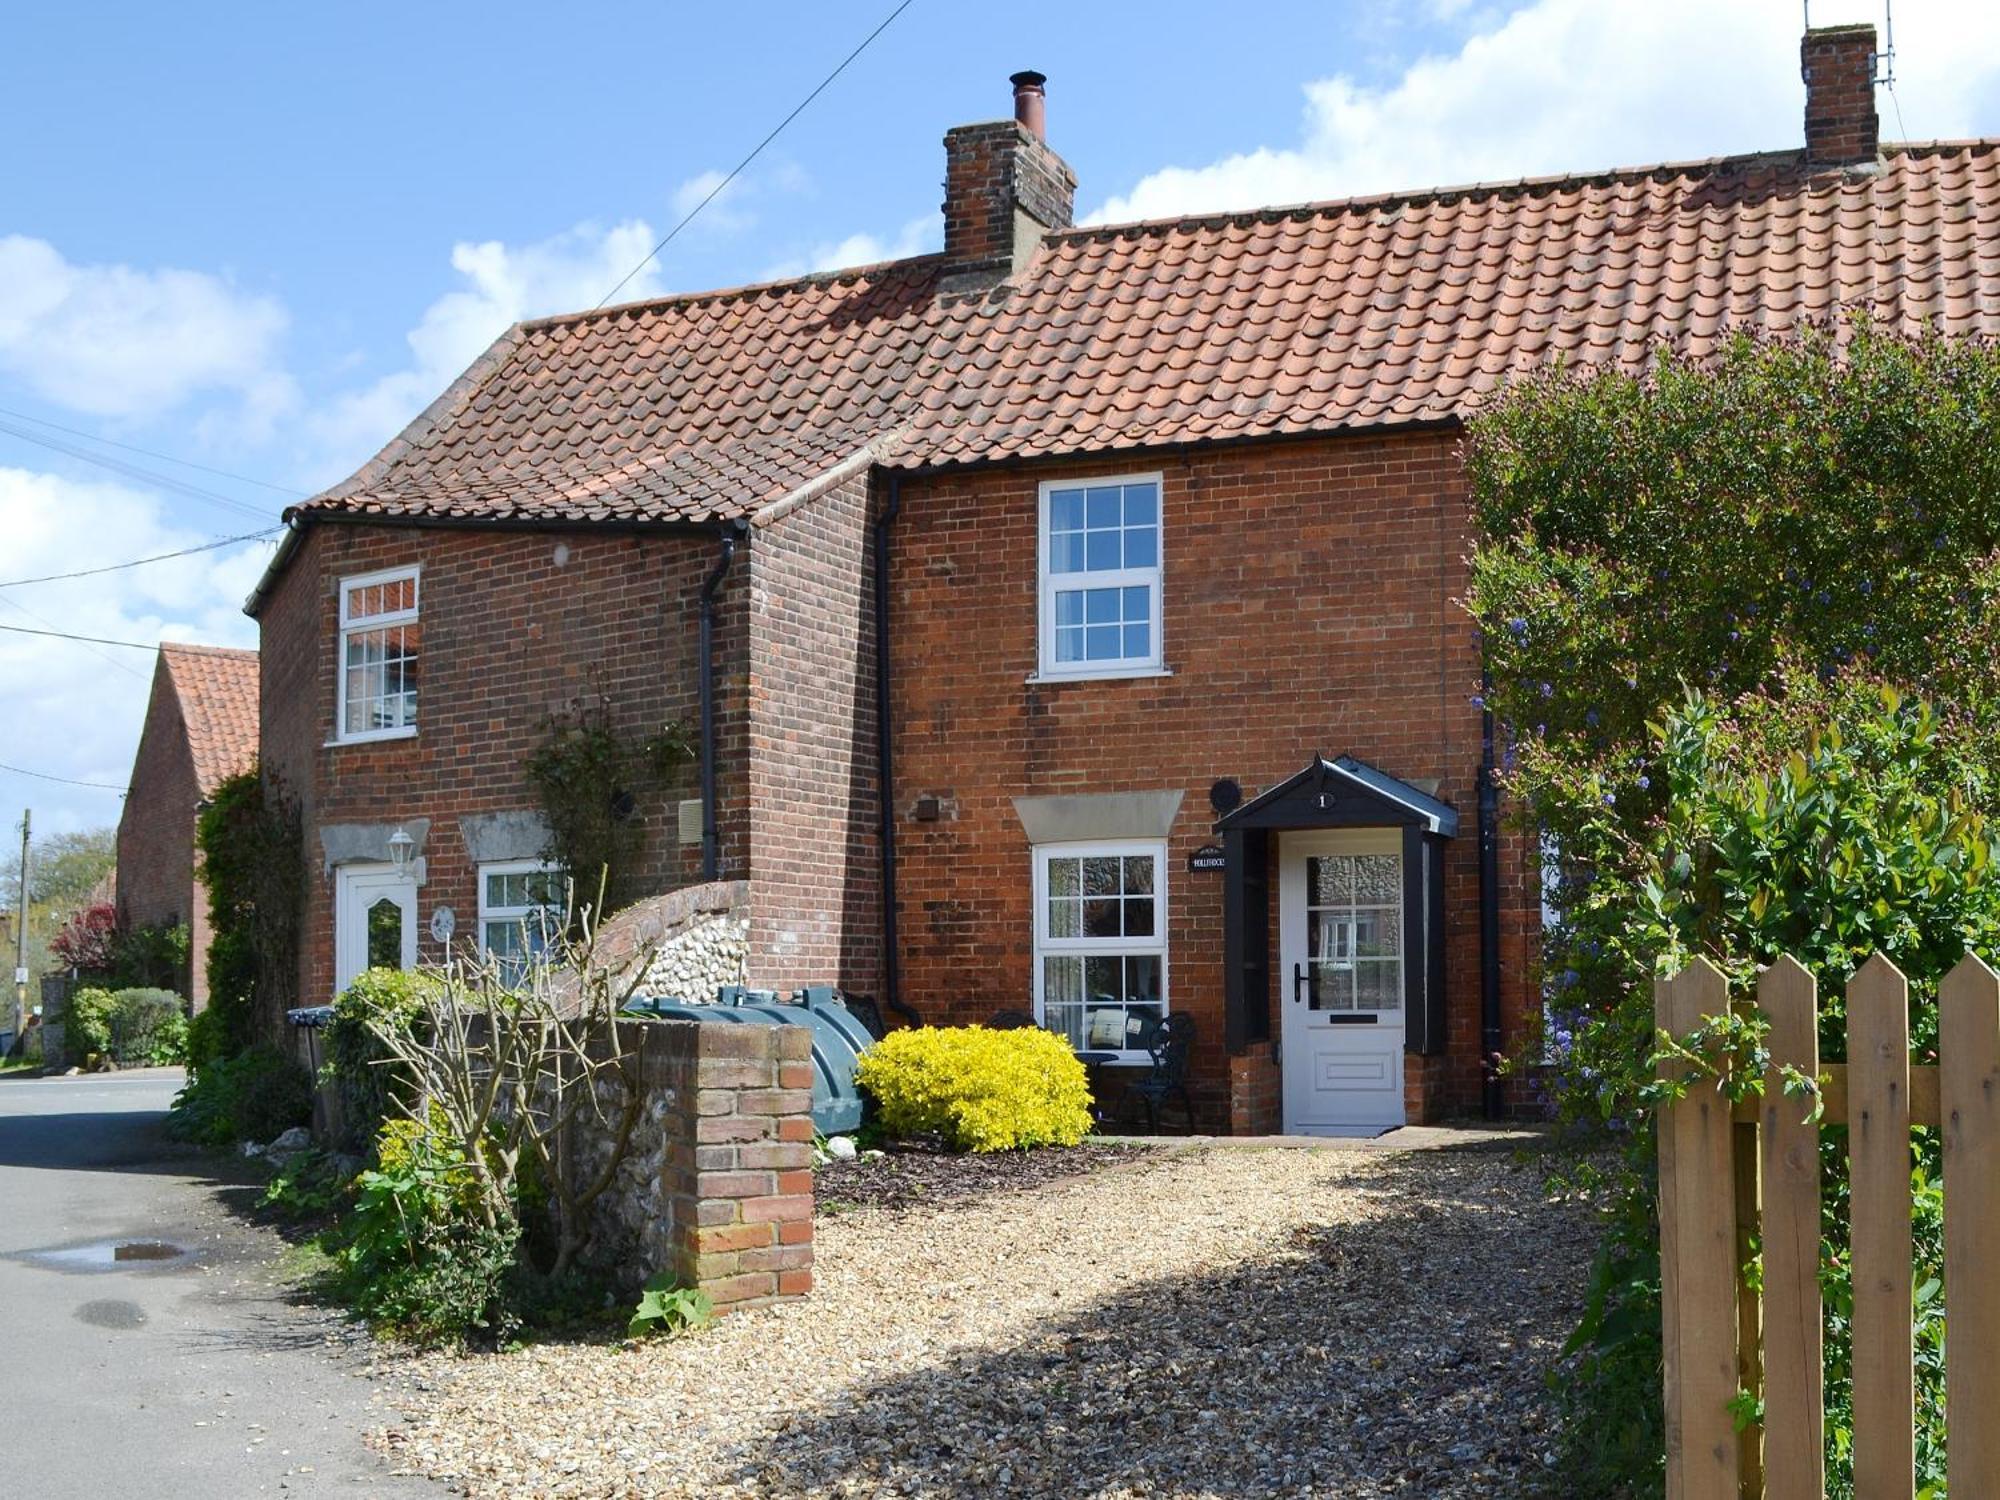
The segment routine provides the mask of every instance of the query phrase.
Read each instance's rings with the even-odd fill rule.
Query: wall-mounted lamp
[[[415,842],[403,826],[398,825],[388,841],[388,845],[392,866],[399,875],[408,871]]]

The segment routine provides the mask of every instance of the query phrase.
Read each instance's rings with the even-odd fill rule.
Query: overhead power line
[[[198,545],[118,563],[61,573],[5,580],[0,580],[0,589],[94,576],[220,549],[273,536],[284,530],[284,526],[274,526],[260,531],[219,538]]]
[[[96,453],[1,420],[0,431],[29,442],[143,482],[259,519],[268,519],[269,511],[215,491],[102,454]]]
[[[188,460],[169,454],[118,441],[42,418],[0,407],[0,416],[22,421],[119,449],[293,497],[304,498],[307,492]]]
[[[119,785],[69,778],[7,764],[0,762],[0,771],[30,778],[72,786],[118,792],[122,797],[128,789]]]
[[[78,634],[51,629],[41,629],[5,624],[0,624],[0,631],[99,645],[126,648],[152,652],[158,649],[158,643],[146,643]]]
[[[717,184],[594,306],[601,309],[653,260],[719,195],[823,92],[915,1],[901,0],[889,14]]]

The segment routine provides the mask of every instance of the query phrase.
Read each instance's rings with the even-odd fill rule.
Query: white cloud
[[[15,727],[6,761],[61,776],[122,786],[128,779],[155,663],[145,652],[28,635],[0,630],[0,720]],[[224,552],[199,554],[102,577],[6,589],[0,593],[0,624],[148,643],[163,639],[255,647],[256,627],[239,609],[270,554],[268,547],[253,545]],[[201,543],[206,533],[177,524],[159,498],[131,488],[0,466],[0,533],[8,536],[6,578],[36,576],[169,551]],[[116,822],[121,805],[115,794],[0,775],[0,793],[10,806],[33,805],[38,827],[51,831]]]
[[[699,208],[700,214],[691,229],[697,228],[713,234],[737,232],[756,223],[756,214],[745,204],[752,191],[741,177],[731,182],[721,170],[709,169],[683,181],[675,191],[671,200],[673,220],[677,224]]]
[[[906,222],[890,240],[865,232],[856,233],[837,241],[820,241],[799,254],[775,263],[763,273],[763,279],[782,279],[817,272],[911,257],[942,246],[942,226],[933,215],[926,215]]]
[[[1169,167],[1150,175],[1088,216],[1097,223],[1787,147],[1802,142],[1803,87],[1799,74],[1800,13],[1794,6],[1736,0],[1536,0],[1472,34],[1452,55],[1421,57],[1386,87],[1364,87],[1343,74],[1308,83],[1299,141],[1242,152],[1204,166]],[[1917,139],[1993,130],[2000,75],[2000,9],[1986,0],[1930,0],[1897,8],[1898,87],[1907,131]],[[1817,25],[1875,18],[1869,8],[1844,0],[1818,7]],[[1898,135],[1893,102],[1885,91],[1877,101],[1886,138]]]
[[[312,418],[311,427],[336,460],[350,468],[374,452],[444,390],[505,328],[524,318],[590,308],[637,265],[657,241],[648,223],[635,218],[607,229],[588,223],[530,245],[511,247],[499,241],[461,242],[453,247],[450,264],[465,284],[433,301],[407,336],[412,363],[357,391],[331,401]],[[659,269],[651,262],[617,290],[618,302],[657,295],[661,288]]]
[[[288,321],[277,299],[245,292],[224,278],[197,271],[72,264],[49,242],[21,235],[0,236],[0,368],[46,400],[99,417],[130,419],[161,415],[200,395],[231,393],[263,422],[294,408],[297,390],[280,367],[278,346]]]

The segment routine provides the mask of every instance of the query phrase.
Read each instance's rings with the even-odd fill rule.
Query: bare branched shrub
[[[437,983],[423,986],[418,1025],[406,1028],[370,1024],[389,1055],[384,1062],[410,1081],[405,1112],[423,1129],[441,1128],[464,1155],[478,1216],[491,1228],[516,1218],[522,1172],[530,1162],[550,1197],[556,1248],[550,1278],[567,1273],[590,1240],[589,1206],[611,1186],[643,1110],[643,1097],[621,1010],[640,988],[654,952],[646,946],[609,965],[596,958],[597,925],[589,908],[525,962],[500,963],[485,957],[452,962],[434,973]],[[585,1132],[610,1142],[609,1152],[586,1156],[578,1146]]]

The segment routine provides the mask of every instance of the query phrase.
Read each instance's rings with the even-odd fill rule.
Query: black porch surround
[[[1334,760],[1316,756],[1303,770],[1224,815],[1214,826],[1224,839],[1225,1035],[1229,1053],[1238,1054],[1272,1037],[1270,839],[1272,832],[1359,827],[1398,827],[1402,829],[1406,1052],[1440,1054],[1445,1048],[1443,878],[1442,844],[1457,835],[1458,815],[1448,804],[1349,755]]]

